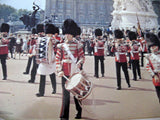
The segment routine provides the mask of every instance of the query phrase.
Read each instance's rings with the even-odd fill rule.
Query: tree
[[[20,9],[18,10],[8,5],[2,4],[0,4],[0,17],[2,20],[3,18],[5,22],[8,22],[9,20],[14,21],[20,20],[18,19],[24,14],[28,14],[32,12],[30,11],[29,11],[26,9]]]
[[[11,14],[16,12],[16,9],[10,6],[4,4],[0,4],[0,18],[4,19],[5,22],[8,22],[9,21],[9,17],[7,17],[11,15]]]

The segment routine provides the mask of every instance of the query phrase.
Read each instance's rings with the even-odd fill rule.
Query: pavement
[[[116,73],[114,57],[105,56],[105,77],[101,77],[100,71],[99,74],[100,77],[98,79],[94,77],[94,56],[86,56],[86,61],[84,65],[84,70],[87,75],[89,80],[93,83],[92,90],[89,96],[82,101],[83,112],[82,110],[82,120],[140,120],[160,120],[160,105],[150,76],[143,66],[141,69],[142,79],[135,81],[132,80],[132,72],[130,69],[129,72],[130,80],[131,84],[131,88],[129,88],[125,81],[123,72],[121,72],[122,78],[122,90],[116,90]],[[58,120],[60,112],[61,107],[62,97],[61,78],[56,75],[57,85],[57,94],[52,94],[51,81],[48,75],[47,78],[44,97],[36,97],[35,93],[38,93],[40,76],[37,74],[35,83],[28,83],[29,78],[30,80],[30,75],[24,75],[23,73],[26,67],[28,58],[27,56],[21,56],[21,59],[11,59],[7,60],[8,78],[7,80],[2,80],[2,70],[0,66],[0,120]],[[71,94],[70,115],[70,120],[74,120],[75,115],[76,113],[74,101]]]

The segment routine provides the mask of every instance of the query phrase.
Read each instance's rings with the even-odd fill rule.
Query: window
[[[59,22],[63,22],[62,19],[63,21],[62,15],[59,15]]]
[[[84,16],[80,15],[82,16],[79,16],[79,20],[81,21],[78,22],[83,23],[84,23]]]
[[[83,10],[84,6],[83,4],[80,4],[79,9],[82,10]]]
[[[71,9],[71,3],[69,2],[67,3],[66,4],[66,8],[67,10]]]
[[[66,19],[70,19],[71,18],[70,15],[66,15]]]
[[[58,9],[63,9],[63,2],[58,2]]]
[[[92,4],[89,5],[89,10],[91,10],[91,11],[95,9],[95,6]]]

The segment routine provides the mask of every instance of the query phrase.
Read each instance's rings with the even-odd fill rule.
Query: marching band
[[[160,103],[160,86],[159,63],[160,65],[159,56],[160,58],[159,51],[160,44],[158,36],[152,33],[143,33],[139,37],[135,31],[127,31],[125,35],[123,30],[117,29],[113,31],[112,35],[105,35],[100,28],[95,29],[95,35],[85,36],[81,33],[81,29],[73,19],[68,19],[64,21],[62,29],[63,33],[62,37],[59,34],[59,28],[51,24],[39,24],[34,28],[32,30],[32,34],[31,34],[27,43],[28,49],[27,53],[29,54],[28,61],[25,72],[22,74],[29,74],[31,63],[33,60],[33,64],[31,72],[31,79],[27,82],[34,83],[37,74],[41,75],[40,76],[39,92],[35,95],[38,97],[43,97],[45,93],[45,89],[46,75],[50,76],[53,92],[52,90],[52,94],[56,94],[56,73],[58,77],[62,77],[62,104],[60,116],[60,119],[64,120],[68,120],[69,118],[70,97],[70,93],[74,93],[74,100],[77,113],[75,117],[77,119],[81,119],[82,115],[82,100],[79,98],[81,97],[85,99],[91,92],[92,84],[87,78],[83,70],[83,65],[85,61],[86,45],[89,46],[88,53],[90,55],[94,54],[94,76],[99,79],[99,62],[100,60],[102,78],[105,76],[105,66],[104,64],[105,56],[114,56],[115,58],[116,71],[117,83],[117,90],[122,90],[121,81],[121,66],[129,89],[131,86],[130,79],[128,71],[128,68],[132,68],[133,76],[133,80],[137,81],[137,73],[141,80],[141,73],[140,62],[142,68],[144,63],[148,72],[151,74],[158,98]],[[3,80],[7,80],[7,70],[6,59],[9,57],[8,52],[8,45],[11,41],[8,36],[10,26],[4,22],[1,26],[0,41],[0,58],[2,66],[3,74]],[[16,40],[15,44],[20,44],[20,47],[16,49],[16,52],[21,52],[21,48],[23,41],[19,35]],[[71,83],[73,78],[76,78],[78,85],[74,85],[75,82]],[[10,51],[12,59],[14,57]],[[71,84],[72,89],[70,88],[69,83]],[[15,57],[16,57],[16,53],[14,53]],[[68,88],[65,88],[67,84]]]

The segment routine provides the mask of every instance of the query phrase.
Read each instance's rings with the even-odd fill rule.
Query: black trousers
[[[137,74],[138,72],[138,76],[141,77],[141,73],[140,69],[139,60],[132,60],[131,64],[132,63],[133,79],[137,80]]]
[[[40,80],[39,89],[39,93],[42,95],[44,95],[45,91],[46,75],[40,75]],[[56,91],[56,78],[55,73],[51,74],[50,75],[51,82],[53,90],[54,91]]]
[[[31,67],[31,63],[33,59],[33,56],[28,58],[28,62],[26,67],[26,71],[24,72],[29,73],[30,67]]]
[[[10,48],[9,46],[10,55],[11,53],[11,58],[13,58],[13,54],[14,48],[12,45]]]
[[[94,47],[90,47],[90,50],[89,55],[92,55],[92,51],[94,55]]]
[[[160,86],[155,86],[156,91],[159,101],[160,104]]]
[[[62,99],[62,105],[61,109],[60,118],[64,119],[65,120],[69,120],[69,115],[70,101],[70,92],[66,90],[65,85],[66,80],[63,76],[62,79],[62,96],[63,94]],[[74,98],[76,109],[77,110],[80,115],[82,111],[82,109],[79,103],[79,100],[74,97]]]
[[[124,73],[127,84],[130,85],[129,74],[128,73],[127,62],[119,63],[121,62],[116,62],[116,68],[117,82],[117,86],[120,87],[121,87],[121,66],[122,68],[122,69]]]
[[[7,65],[6,64],[7,54],[3,54],[5,55],[0,55],[0,59],[2,67],[3,74],[3,78],[6,78],[7,76]]]
[[[143,68],[144,64],[144,54],[147,52],[141,52],[141,65]]]
[[[36,56],[33,56],[33,64],[31,72],[31,79],[34,83],[36,75],[37,71],[38,65],[36,62]]]
[[[94,56],[95,60],[95,76],[100,76],[98,75],[99,71],[99,60],[101,64],[101,74],[104,74],[104,56]]]
[[[128,67],[131,68],[131,61],[132,63],[131,59],[131,55],[129,51],[128,54],[129,59],[128,64],[129,64]]]

